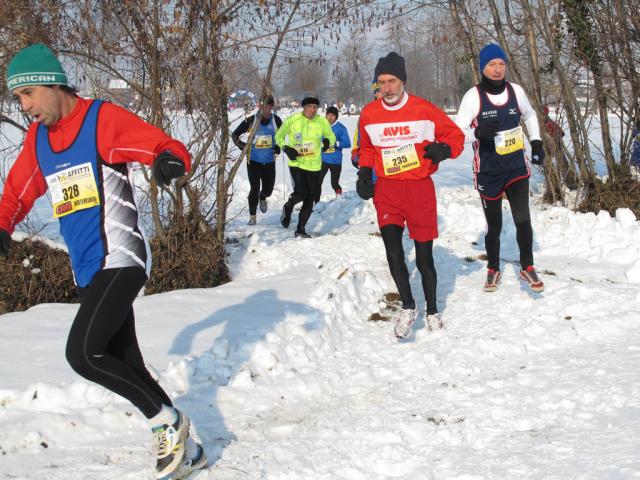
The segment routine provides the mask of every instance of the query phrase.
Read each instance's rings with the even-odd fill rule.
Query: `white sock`
[[[163,425],[172,425],[178,418],[177,413],[174,408],[166,405],[163,405],[159,413],[155,416],[148,420],[152,428],[156,426]]]
[[[198,453],[198,444],[189,436],[186,441],[186,453],[185,451],[186,458],[191,459],[195,459]]]

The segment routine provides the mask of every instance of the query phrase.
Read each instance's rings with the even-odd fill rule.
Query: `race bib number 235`
[[[413,143],[391,148],[382,148],[382,158],[385,175],[390,176],[405,172],[420,167],[420,162]]]

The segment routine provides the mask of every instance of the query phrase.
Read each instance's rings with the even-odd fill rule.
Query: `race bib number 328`
[[[46,179],[51,195],[53,207],[53,216],[57,218],[65,216],[73,212],[99,205],[100,200],[91,162],[88,162],[83,164],[71,167],[47,176]]]

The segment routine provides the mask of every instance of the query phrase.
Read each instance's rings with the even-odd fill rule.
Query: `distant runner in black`
[[[250,219],[248,225],[255,225],[258,205],[262,213],[266,213],[268,207],[267,198],[271,196],[274,186],[276,173],[275,166],[275,156],[281,153],[280,148],[275,142],[275,134],[282,124],[280,117],[272,112],[274,104],[273,96],[267,96],[263,105],[259,123],[252,143],[247,154],[247,168],[250,185],[250,191],[248,197]],[[239,138],[249,132],[256,121],[256,115],[254,114],[245,119],[232,133],[231,137],[235,145],[242,150],[247,144]]]

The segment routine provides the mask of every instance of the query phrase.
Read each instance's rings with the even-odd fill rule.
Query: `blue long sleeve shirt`
[[[342,149],[351,149],[351,144],[346,127],[341,122],[336,121],[331,127],[336,137],[335,148],[331,148],[325,152],[322,153],[322,162],[329,164],[341,164],[343,156],[342,153]]]

